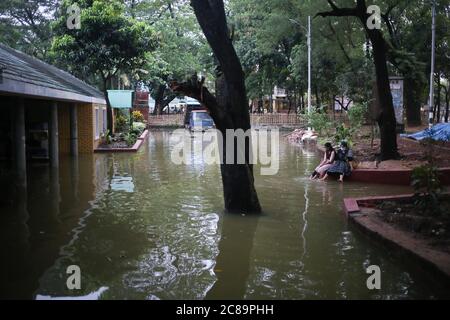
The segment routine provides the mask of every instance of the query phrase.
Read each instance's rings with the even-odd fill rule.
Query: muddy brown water
[[[257,169],[256,186],[264,213],[258,216],[224,215],[220,171],[218,165],[206,165],[198,154],[192,155],[198,160],[188,165],[173,165],[170,155],[175,143],[170,137],[170,131],[153,132],[137,154],[99,154],[79,157],[78,163],[68,158],[62,158],[59,174],[50,172],[45,164],[30,165],[28,196],[15,194],[16,201],[2,201],[0,230],[1,238],[0,297],[28,299],[83,296],[106,299],[388,299],[417,299],[450,298],[450,291],[412,261],[393,252],[365,236],[346,221],[342,211],[342,198],[352,196],[386,195],[411,192],[410,188],[352,183],[339,184],[333,181],[322,183],[309,181],[308,176],[320,159],[315,152],[280,142],[280,173],[274,176],[260,176]],[[377,264],[381,269],[381,290],[368,291],[366,267]],[[68,290],[66,269],[71,265],[79,265],[81,272],[81,290]]]

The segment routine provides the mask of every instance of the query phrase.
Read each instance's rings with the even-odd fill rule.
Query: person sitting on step
[[[310,178],[312,180],[318,179],[322,179],[325,175],[328,170],[332,167],[335,161],[336,152],[335,151],[331,143],[330,144],[329,142],[325,144],[325,152],[324,157],[322,161],[312,174]]]
[[[330,167],[325,175],[321,180],[327,180],[329,176],[339,176],[339,181],[344,183],[344,177],[349,177],[353,169],[352,163],[353,159],[353,153],[346,141],[342,141],[339,149],[336,154],[336,157],[334,165]]]

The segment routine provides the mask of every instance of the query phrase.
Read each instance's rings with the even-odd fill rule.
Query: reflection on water
[[[55,297],[39,295],[40,294],[36,295],[35,299],[38,300],[99,300],[104,292],[108,290],[108,287],[101,287],[101,288],[84,296],[73,296]]]
[[[312,182],[307,178],[318,162],[316,153],[282,143],[280,147],[280,173],[276,176],[256,176],[256,186],[265,212],[260,216],[224,215],[220,171],[218,167],[205,165],[198,157],[188,165],[173,165],[169,158],[175,142],[171,140],[169,132],[152,133],[145,147],[136,154],[121,154],[80,156],[78,160],[62,159],[60,172],[49,172],[47,166],[36,164],[30,170],[28,193],[16,193],[18,200],[1,202],[0,231],[1,243],[0,298],[53,298],[76,297],[84,299],[348,299],[449,298],[449,290],[415,268],[412,262],[395,256],[348,225],[342,214],[341,205],[343,197],[375,195],[409,192],[408,188],[363,185],[354,183]],[[365,268],[374,263],[382,268],[382,290],[377,292],[367,291]],[[66,288],[66,268],[77,264],[81,269],[81,291],[71,291]]]

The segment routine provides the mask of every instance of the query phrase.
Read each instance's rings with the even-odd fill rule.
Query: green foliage
[[[348,115],[352,128],[357,129],[359,129],[363,125],[368,111],[367,104],[368,103],[355,103],[348,111]]]
[[[122,114],[119,113],[115,118],[115,130],[118,132],[123,132],[128,130],[128,128],[129,122],[127,117]]]
[[[441,213],[439,198],[440,194],[442,191],[442,185],[439,176],[438,168],[434,165],[434,141],[432,138],[433,130],[427,130],[428,138],[421,141],[421,143],[425,151],[425,155],[427,160],[426,164],[414,169],[412,175],[412,185],[415,191],[416,205],[420,206],[425,213],[437,215]]]
[[[420,206],[422,210],[426,213],[433,214],[440,214],[440,207],[439,196],[442,190],[442,185],[439,179],[438,174],[438,169],[430,163],[425,165],[418,167],[413,170],[412,177],[412,185],[415,191],[416,205]]]
[[[111,144],[112,140],[111,134],[109,130],[106,130],[105,132],[101,134],[101,144]]]
[[[144,121],[144,117],[142,113],[139,111],[133,111],[132,114],[133,122],[142,122]]]
[[[98,76],[102,81],[103,91],[108,80],[120,72],[131,74],[139,73],[145,62],[146,53],[154,49],[157,44],[157,37],[155,31],[146,23],[135,20],[125,15],[125,7],[119,0],[95,0],[81,2],[82,7],[81,14],[81,29],[68,30],[66,26],[66,15],[62,15],[54,24],[53,28],[56,35],[52,44],[52,54],[56,61],[66,66],[69,61],[69,70],[84,78],[86,73]],[[73,1],[65,0],[61,8],[63,13]]]
[[[309,127],[310,126],[320,134],[323,134],[328,135],[330,131],[333,127],[333,122],[331,121],[326,113],[321,113],[314,109],[310,114],[308,114],[304,115],[304,117],[308,123]]]
[[[129,147],[133,146],[137,141],[137,136],[136,134],[131,132],[132,133],[129,133],[125,134],[125,136],[124,140]]]
[[[132,131],[130,131],[138,136],[139,136],[144,132],[146,128],[146,124],[141,122],[133,122]]]
[[[55,12],[59,5],[59,1],[55,0],[10,0],[6,1],[0,1],[0,42],[31,55],[44,60],[48,60],[48,50],[50,46],[52,33],[51,30],[51,22],[54,18]]]
[[[193,11],[185,1],[179,0],[166,0],[162,1],[148,0],[139,1],[137,6],[131,7],[127,7],[131,14],[138,16],[141,20],[152,24],[153,28],[158,31],[159,43],[158,47],[151,53],[146,55],[146,63],[144,67],[148,72],[140,74],[137,80],[149,87],[151,95],[158,103],[169,101],[176,97],[168,88],[168,83],[172,80],[183,80],[195,73],[201,72],[207,79],[211,79],[213,71],[215,67],[210,49],[197,22]]]
[[[355,129],[353,128],[348,128],[343,124],[339,124],[336,128],[336,132],[334,137],[334,141],[338,144],[342,141],[346,141],[349,145],[350,148],[352,144],[352,138],[355,131]]]

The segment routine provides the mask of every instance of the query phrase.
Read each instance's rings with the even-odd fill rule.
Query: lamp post
[[[311,31],[311,16],[308,16],[308,28],[306,28],[300,23],[296,20],[292,19],[289,20],[293,23],[294,23],[299,26],[305,31],[307,32],[308,57],[308,110],[308,115],[311,115],[312,108],[311,103],[311,73],[312,75],[311,68],[311,53],[312,49],[311,38],[312,38]],[[311,128],[309,126],[308,131],[311,131]]]
[[[308,33],[307,37],[308,47],[308,114],[310,117],[311,113],[311,65],[311,16],[308,16]],[[307,129],[310,130],[310,128]]]
[[[433,120],[434,98],[434,83],[435,61],[435,49],[436,21],[436,1],[432,0],[432,45],[431,62],[430,83],[429,106],[429,113],[428,118],[429,128],[431,129],[433,125]]]

